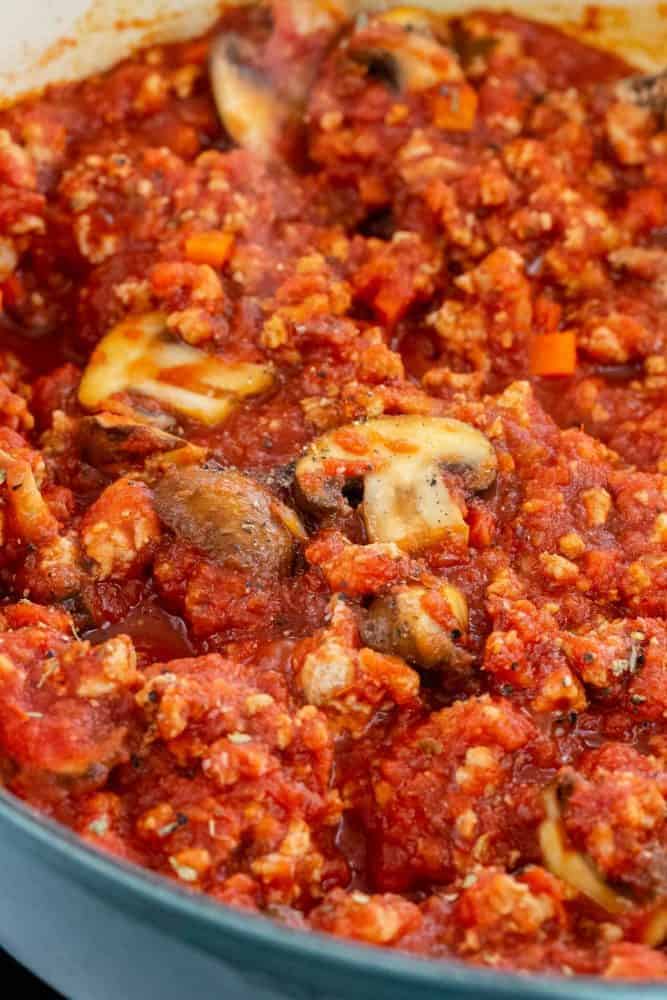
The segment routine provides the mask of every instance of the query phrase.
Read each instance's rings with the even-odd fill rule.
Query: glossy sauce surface
[[[617,99],[614,87],[632,68],[539,23],[483,12],[450,21],[296,25],[286,2],[267,12],[234,12],[207,38],[139,54],[104,75],[57,88],[0,114],[0,445],[1,493],[0,772],[7,787],[99,846],[230,904],[365,942],[505,969],[665,980],[667,961],[659,922],[667,918],[667,134],[660,116]],[[494,475],[479,489],[462,461],[438,469],[464,530],[410,550],[370,537],[359,421],[417,416],[429,435],[442,417],[464,421],[493,447]],[[205,425],[126,385],[93,411],[78,402],[79,383],[97,344],[123,319],[156,313],[173,341],[225,360],[268,366],[271,386],[238,402],[224,421]],[[220,124],[207,73],[208,47],[220,32],[233,32],[256,77],[294,106],[284,134],[269,158],[238,147]],[[306,497],[294,469],[310,442],[332,432],[335,446],[357,448],[360,463],[330,508]],[[541,840],[548,790],[556,788],[564,840],[609,892],[611,911],[557,871]],[[438,638],[438,655],[405,646],[405,622],[386,639],[370,622],[406,594],[419,602],[419,626]],[[565,375],[534,375],[535,348],[557,333],[576,345],[576,366]],[[229,256],[211,263],[192,253],[192,236],[223,233]],[[191,490],[159,491],[175,467]],[[425,447],[418,434],[396,450],[399,457]],[[411,83],[409,54],[416,45],[421,77]],[[300,106],[294,95],[301,76],[309,82]]]

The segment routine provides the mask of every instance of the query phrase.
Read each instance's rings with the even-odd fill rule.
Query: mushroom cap
[[[236,471],[198,467],[190,467],[168,471],[154,487],[154,504],[160,518],[177,535],[199,548],[219,564],[240,571],[251,571],[263,576],[289,573],[294,555],[294,538],[284,512],[284,506],[259,484]]]
[[[667,110],[667,70],[663,70],[655,75],[645,75],[629,77],[619,82],[616,87],[616,94],[620,99],[649,110],[659,116],[664,117]]]
[[[260,70],[248,64],[243,58],[243,40],[230,31],[217,36],[211,47],[209,57],[209,73],[214,100],[221,120],[230,137],[240,146],[263,157],[268,157],[276,146],[289,109],[273,90],[269,81]]]
[[[364,493],[361,510],[370,540],[374,542],[394,542],[407,551],[413,551],[436,542],[449,533],[467,541],[467,529],[460,508],[452,499],[440,473],[445,469],[457,476],[465,489],[475,492],[486,488],[495,480],[497,464],[495,453],[488,439],[471,425],[449,418],[404,415],[395,417],[384,417],[336,429],[313,441],[297,464],[295,473],[299,501],[310,511],[329,513],[346,508],[343,491],[346,481],[364,479]]]
[[[456,587],[442,581],[435,588],[412,584],[396,588],[392,593],[375,598],[359,628],[365,645],[381,652],[397,655],[418,667],[429,669],[448,666],[455,667],[468,659],[456,645],[456,637],[460,638],[467,629],[468,611],[466,599]],[[429,606],[429,596],[434,596],[440,604],[447,607],[451,621],[445,624],[434,617]]]
[[[77,433],[78,443],[83,456],[88,463],[97,468],[114,466],[124,462],[140,462],[152,454],[174,450],[186,444],[184,439],[161,429],[152,424],[139,422],[128,417],[105,412],[81,418],[78,424]]]
[[[349,51],[352,58],[362,63],[386,65],[389,69],[388,82],[404,92],[420,92],[443,84],[460,83],[464,78],[460,65],[453,51],[440,40],[443,23],[434,13],[409,7],[398,7],[372,17],[363,29],[350,38]]]

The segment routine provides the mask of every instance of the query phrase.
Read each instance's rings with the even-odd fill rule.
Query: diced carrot
[[[476,115],[478,100],[475,90],[467,84],[447,84],[441,88],[434,100],[433,107],[433,120],[436,127],[448,131],[470,131],[474,124]]]
[[[531,374],[543,376],[566,375],[572,375],[576,368],[576,337],[574,331],[565,331],[556,333],[540,334],[532,338],[529,349],[529,362]]]
[[[214,267],[222,267],[227,261],[231,255],[234,243],[234,234],[224,231],[210,231],[196,233],[188,237],[185,244],[186,258],[193,263],[202,264],[207,264]]]

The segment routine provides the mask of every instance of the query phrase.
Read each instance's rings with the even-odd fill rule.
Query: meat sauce
[[[234,11],[202,40],[143,51],[105,74],[51,89],[0,113],[0,762],[4,787],[95,845],[227,904],[366,943],[502,969],[667,980],[667,132],[659,110],[635,105],[616,86],[634,71],[619,59],[536,22],[483,11],[447,21],[411,8],[346,23],[315,3],[308,17],[284,0],[269,9]]]

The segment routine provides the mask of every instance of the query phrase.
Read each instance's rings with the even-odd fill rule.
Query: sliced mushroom
[[[234,33],[225,33],[217,38],[211,47],[209,59],[209,73],[216,106],[222,122],[229,135],[239,146],[264,157],[268,156],[275,147],[290,111],[289,107],[273,89],[270,79],[259,69],[247,63],[243,58],[244,40]]]
[[[161,520],[178,536],[201,549],[215,561],[232,569],[257,572],[263,575],[285,574],[291,569],[296,540],[305,534],[296,515],[255,481],[233,470],[190,467],[167,472],[154,487],[154,503]]]
[[[546,816],[538,829],[539,841],[545,865],[549,871],[575,890],[590,898],[603,909],[614,915],[621,915],[628,912],[632,905],[631,901],[613,889],[602,877],[591,859],[585,853],[575,850],[569,846],[561,815],[561,809],[557,786],[551,785],[543,794]],[[659,902],[644,928],[643,942],[650,947],[659,947],[667,941],[667,905]]]
[[[572,849],[568,844],[561,817],[561,811],[556,787],[551,786],[543,794],[546,816],[539,828],[539,841],[545,865],[549,871],[574,889],[593,900],[602,908],[613,914],[621,914],[627,911],[630,905],[628,901],[608,886],[591,861],[584,853]]]
[[[407,551],[415,551],[451,536],[467,543],[468,529],[460,509],[451,496],[441,474],[444,468],[457,475],[468,491],[480,491],[491,485],[495,479],[497,463],[493,448],[485,436],[472,426],[454,419],[406,415],[395,417],[385,417],[336,429],[313,441],[296,467],[296,483],[300,499],[307,509],[318,512],[344,511],[347,507],[342,492],[346,483],[363,481],[363,500],[360,506],[370,542],[394,542]]]
[[[303,59],[298,67],[293,66],[289,79],[279,80],[269,70],[264,68],[262,55],[252,43],[233,32],[224,32],[217,37],[211,47],[209,57],[209,73],[213,95],[220,118],[231,138],[240,146],[264,158],[271,156],[283,138],[288,122],[299,117],[312,80],[308,63]],[[347,3],[343,0],[283,0],[281,14],[289,24],[292,35],[302,39],[320,35],[328,36],[347,16]]]
[[[96,468],[112,467],[124,462],[139,462],[156,453],[172,451],[186,445],[184,439],[161,429],[151,424],[144,423],[111,413],[103,412],[80,419],[78,427],[78,443],[83,457],[88,463]]]
[[[7,489],[8,505],[13,514],[17,531],[22,541],[39,547],[55,540],[59,533],[58,523],[41,493],[39,485],[29,461],[25,458],[17,457],[0,449],[0,472]]]
[[[410,92],[422,91],[444,84],[459,83],[463,81],[463,73],[453,52],[437,38],[438,18],[426,11],[408,7],[400,7],[373,17],[361,31],[350,39],[349,51],[352,58],[367,65],[373,70],[384,66],[387,81],[400,90]]]
[[[659,73],[654,75],[646,75],[631,77],[621,81],[616,88],[616,95],[623,100],[646,108],[663,118],[667,110],[667,69]]]
[[[218,424],[227,417],[241,398],[258,394],[267,389],[273,382],[272,369],[266,365],[243,362],[230,362],[173,339],[168,331],[164,314],[152,313],[126,319],[114,327],[97,346],[82,377],[79,389],[79,402],[87,409],[96,410],[114,394],[129,391],[150,397],[180,414],[210,425]]]
[[[398,588],[392,594],[374,599],[360,628],[362,639],[366,645],[378,651],[397,655],[416,666],[428,669],[445,666],[455,666],[465,663],[466,656],[456,644],[468,627],[468,612],[466,599],[459,589],[447,583],[439,583],[435,589],[411,584]],[[429,599],[434,600],[451,621],[445,624],[433,615]]]

